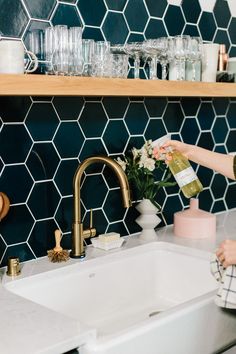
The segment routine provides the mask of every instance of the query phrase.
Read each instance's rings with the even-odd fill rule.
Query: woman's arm
[[[163,147],[170,147],[174,150],[176,150],[180,152],[190,160],[205,167],[209,168],[216,171],[221,174],[231,179],[236,179],[235,172],[235,167],[236,157],[234,160],[234,156],[225,154],[217,153],[197,146],[184,143],[179,141],[173,140],[169,140],[163,144]]]

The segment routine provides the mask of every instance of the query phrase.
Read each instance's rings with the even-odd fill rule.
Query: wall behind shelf
[[[0,97],[0,190],[8,194],[12,204],[9,214],[0,224],[0,254],[1,266],[5,266],[8,255],[18,255],[22,261],[45,255],[47,249],[53,247],[53,230],[59,226],[64,233],[63,246],[70,247],[70,236],[72,213],[72,178],[79,162],[88,156],[96,154],[107,154],[115,157],[130,147],[140,147],[146,139],[155,139],[168,132],[173,134],[174,138],[224,153],[236,150],[236,101],[225,98],[218,99],[178,98],[131,98],[45,97]],[[144,1],[130,0],[115,1],[109,0],[85,0],[73,1],[38,0],[37,4],[29,0],[14,0],[14,2],[0,0],[1,12],[0,30],[6,36],[22,38],[27,46],[28,31],[33,28],[42,29],[51,24],[65,23],[70,26],[83,24],[84,28],[84,38],[107,39],[114,43],[184,33],[195,35],[201,35],[204,40],[212,40],[226,44],[232,56],[236,55],[236,33],[232,30],[236,20],[235,8],[229,8],[227,1],[217,0],[214,7],[211,1],[185,0],[169,5],[166,0],[148,0]],[[99,232],[118,231],[123,235],[139,231],[134,221],[138,215],[133,207],[127,212],[122,208],[120,195],[116,181],[106,168],[101,174],[101,166],[89,170],[81,193],[85,209],[95,208],[94,221]],[[194,166],[205,188],[200,197],[200,207],[209,211],[216,212],[236,207],[236,192],[235,183],[202,167]],[[174,212],[181,209],[189,203],[175,187],[161,191],[156,200],[163,206],[163,214],[168,224],[172,223]],[[143,69],[140,75],[145,76]]]

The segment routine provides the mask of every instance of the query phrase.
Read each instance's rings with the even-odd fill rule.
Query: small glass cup
[[[128,72],[128,55],[124,54],[111,54],[111,77],[116,78],[127,78]]]

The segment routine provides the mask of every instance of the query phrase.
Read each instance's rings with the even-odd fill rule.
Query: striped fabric
[[[218,306],[231,309],[236,309],[236,265],[233,265],[226,268],[223,267],[217,258],[215,254],[212,257],[210,264],[211,268],[211,272],[212,274],[219,283],[219,287],[215,298],[215,302]]]

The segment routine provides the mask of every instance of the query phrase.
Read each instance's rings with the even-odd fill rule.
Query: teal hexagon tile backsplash
[[[7,257],[13,254],[19,256],[22,262],[46,255],[46,251],[54,246],[54,230],[59,227],[63,234],[62,245],[68,249],[71,245],[71,231],[73,207],[73,176],[80,162],[93,155],[110,155],[113,159],[134,147],[140,148],[146,139],[155,139],[167,133],[171,133],[173,138],[181,140],[223,153],[236,152],[236,106],[235,99],[225,98],[182,98],[177,95],[171,98],[135,97],[135,91],[132,97],[0,97],[0,189],[10,197],[11,208],[7,217],[0,223],[0,256],[1,266],[6,265]],[[51,25],[64,24],[83,27],[83,38],[92,38],[96,40],[109,40],[113,44],[177,34],[199,35],[206,41],[221,42],[227,45],[231,56],[236,52],[235,15],[233,15],[227,1],[217,0],[211,8],[203,1],[184,0],[178,5],[171,4],[166,0],[106,0],[92,1],[74,0],[60,1],[0,0],[0,31],[3,36],[22,39],[28,49],[29,30],[41,30]],[[94,207],[94,222],[99,233],[115,231],[125,235],[137,232],[141,229],[135,222],[139,212],[133,207],[128,210],[123,209],[118,181],[110,169],[100,164],[88,166],[82,179],[82,213],[86,226],[89,222],[89,208]],[[217,212],[236,207],[236,184],[208,169],[193,164],[205,190],[200,194],[200,207],[208,211]],[[179,191],[178,186],[166,189],[162,188],[157,196],[157,202],[161,205],[163,217],[160,227],[173,222],[173,213],[187,207],[189,202]],[[146,78],[147,69],[142,62],[141,77]],[[132,66],[128,76],[133,77]]]

